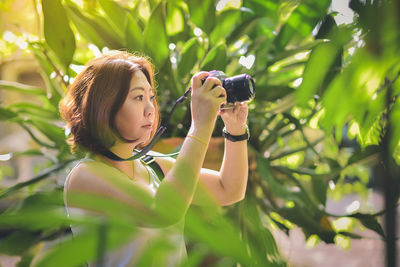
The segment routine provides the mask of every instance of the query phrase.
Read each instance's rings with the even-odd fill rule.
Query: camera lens
[[[250,100],[254,97],[255,93],[255,86],[254,81],[249,74],[241,74],[239,75],[228,78],[226,78],[223,82],[223,87],[226,89],[227,93],[227,102],[230,103],[238,102],[242,102]]]

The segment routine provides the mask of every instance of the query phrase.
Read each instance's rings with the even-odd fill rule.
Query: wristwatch
[[[225,126],[222,131],[222,135],[227,139],[233,142],[241,141],[245,140],[249,140],[250,136],[249,129],[247,125],[246,126],[246,133],[241,135],[232,135],[227,132]]]

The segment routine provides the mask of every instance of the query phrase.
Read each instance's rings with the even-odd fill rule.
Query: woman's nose
[[[155,111],[155,107],[154,106],[153,100],[149,100],[148,102],[147,100],[147,104],[144,111],[145,115],[144,113],[145,117],[147,117],[153,115]]]

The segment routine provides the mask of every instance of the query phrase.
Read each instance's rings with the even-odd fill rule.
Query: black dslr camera
[[[253,99],[255,95],[255,84],[253,79],[250,75],[246,74],[242,74],[231,77],[227,77],[225,73],[221,71],[214,70],[209,72],[211,77],[215,77],[219,79],[222,83],[223,88],[226,90],[227,96],[227,102],[228,104],[223,107],[226,108],[231,104],[236,102],[240,102],[249,101]],[[205,80],[204,78],[203,84]]]

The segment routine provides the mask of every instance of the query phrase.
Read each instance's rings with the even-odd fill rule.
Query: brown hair
[[[60,103],[59,107],[61,115],[66,121],[72,135],[69,140],[72,146],[72,150],[76,152],[83,147],[92,152],[97,153],[103,152],[112,146],[115,142],[117,138],[126,141],[118,132],[115,126],[115,117],[128,95],[130,82],[133,75],[136,71],[142,71],[155,92],[154,81],[153,66],[146,57],[134,55],[124,51],[112,51],[93,59],[87,63],[86,67],[75,79],[71,85],[65,97]],[[159,110],[156,100],[154,100],[155,114],[155,121],[152,132],[153,136],[158,126],[159,118]]]

